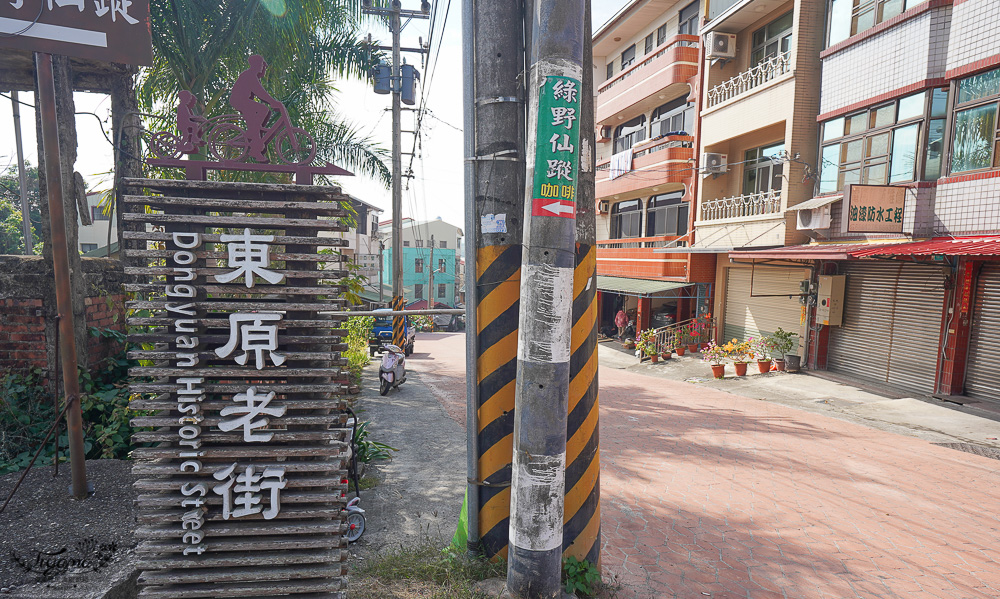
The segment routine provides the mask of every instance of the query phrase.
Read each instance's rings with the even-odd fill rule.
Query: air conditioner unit
[[[797,210],[797,230],[820,230],[830,228],[831,222],[831,206],[827,205],[819,208],[803,210]]]
[[[711,32],[707,34],[706,44],[708,49],[706,55],[708,59],[728,59],[736,57],[736,35],[734,34],[715,32]]]
[[[702,156],[702,171],[703,175],[716,174],[725,174],[727,170],[727,155],[718,153],[704,153]]]
[[[597,203],[597,212],[603,214],[609,211],[610,204],[609,200],[599,200]]]

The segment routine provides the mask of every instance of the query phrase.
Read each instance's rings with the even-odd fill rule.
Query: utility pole
[[[401,121],[402,79],[400,38],[402,25],[401,18],[429,18],[430,3],[426,0],[421,1],[421,11],[403,10],[401,0],[392,0],[390,9],[374,8],[372,0],[362,0],[362,13],[379,15],[388,18],[392,39],[391,91],[392,97],[392,224],[391,242],[392,250],[392,278],[393,292],[392,309],[398,311],[404,310],[402,255],[402,222]],[[403,348],[405,337],[403,316],[393,316],[393,344]],[[422,53],[424,48],[406,50]]]
[[[528,73],[527,152],[519,326],[507,587],[513,596],[529,599],[554,598],[561,596],[566,451],[574,275],[576,259],[576,206],[581,146],[580,124],[585,35],[584,25],[587,0],[534,0],[529,18],[531,67]]]
[[[380,308],[384,303],[384,242],[380,236],[378,240],[379,248],[379,300]]]
[[[11,95],[15,139],[18,168],[24,244],[24,255],[32,255],[34,243],[30,221],[30,208],[27,195],[27,176],[23,153],[23,146],[21,130],[20,107],[18,91],[14,90]]]
[[[433,292],[434,270],[434,237],[433,234],[430,238],[430,251],[428,263],[429,279],[428,283],[427,308],[430,309],[434,308],[432,303],[432,299],[434,296]]]
[[[514,426],[514,382],[517,370],[516,333],[519,313],[524,197],[525,157],[524,153],[525,101],[524,13],[522,3],[491,0],[462,0],[465,188],[465,249],[467,408],[468,550],[491,557],[507,557],[509,531],[511,464]]]

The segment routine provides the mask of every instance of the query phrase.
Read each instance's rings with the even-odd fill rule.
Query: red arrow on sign
[[[566,200],[547,199],[537,198],[533,200],[533,207],[532,216],[551,216],[567,218],[575,218],[576,207],[574,202]]]

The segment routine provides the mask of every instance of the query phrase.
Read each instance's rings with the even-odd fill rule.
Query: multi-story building
[[[656,252],[665,248],[685,248],[690,245],[697,185],[696,152],[698,88],[697,74],[701,51],[698,34],[702,10],[700,0],[635,0],[628,3],[593,35],[596,125],[598,134],[596,149],[597,251],[599,322],[602,331],[612,328],[616,313],[624,307],[640,329],[667,324],[709,311],[715,260],[714,255],[690,253],[666,254]]]
[[[443,221],[440,217],[434,220],[419,222],[405,217],[402,224],[402,246],[403,292],[408,308],[417,309],[425,307],[430,303],[432,307],[441,304],[451,307],[458,303],[458,291],[460,287],[456,282],[461,261],[459,252],[463,236],[462,229]],[[392,247],[391,231],[392,220],[380,223],[380,237],[385,247],[383,254],[383,279],[387,289],[384,297],[391,300],[392,272],[392,256],[396,248]]]
[[[78,237],[79,251],[84,254],[95,252],[90,255],[106,256],[110,230],[110,240],[112,244],[112,254],[116,253],[118,249],[117,242],[118,238],[117,223],[104,213],[100,205],[104,192],[87,193],[87,209],[92,224],[84,225],[82,219],[78,218]]]
[[[699,142],[701,162],[698,209],[695,221],[696,251],[717,251],[715,313],[721,339],[744,339],[774,332],[778,327],[805,337],[806,325],[798,298],[800,281],[808,278],[809,270],[798,265],[755,264],[734,257],[733,251],[798,244],[809,240],[798,228],[791,208],[814,197],[811,165],[815,165],[820,59],[825,8],[822,2],[767,0],[708,0],[701,33],[706,49],[701,68],[702,98]]]
[[[325,234],[327,236],[346,240],[347,244],[337,248],[340,253],[350,262],[358,266],[357,274],[368,278],[370,284],[378,285],[380,256],[379,233],[379,223],[382,209],[352,196],[348,196],[350,205],[354,212],[355,223],[348,231]]]
[[[812,65],[803,70],[795,60],[809,26],[824,24],[815,37],[823,44],[821,93],[813,121],[819,125],[818,135],[809,143],[804,113],[802,137],[785,128],[785,149],[802,162],[786,162],[782,192],[794,185],[799,187],[779,205],[739,216],[743,221],[781,220],[783,237],[761,242],[741,238],[742,251],[728,253],[737,262],[755,262],[758,277],[767,263],[789,273],[788,292],[801,293],[793,278],[811,281],[814,288],[804,290],[801,306],[793,297],[795,320],[811,325],[799,329],[810,366],[914,395],[966,396],[956,402],[1000,402],[1000,375],[994,366],[1000,357],[1000,235],[1000,117],[1000,3],[995,0],[832,0],[812,3],[825,13],[826,20],[793,16],[790,71],[756,87],[780,86],[781,77],[794,77],[796,90],[804,72],[813,77]],[[767,1],[739,1],[707,24],[703,31],[721,31],[727,16]],[[703,110],[705,151],[720,150],[711,122],[714,105]],[[752,61],[761,24],[782,11],[781,7],[747,28]],[[728,149],[729,159],[738,151],[745,183],[752,154],[745,149],[756,142]],[[711,185],[704,185],[702,221],[711,216]],[[750,304],[759,305],[757,294],[775,293],[776,288],[760,288],[755,280]],[[770,20],[759,39],[771,40]],[[756,244],[787,247],[747,250]],[[754,121],[750,135],[767,123]],[[795,234],[807,235],[810,243],[800,243]]]

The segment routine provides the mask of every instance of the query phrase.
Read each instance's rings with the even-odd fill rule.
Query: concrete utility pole
[[[11,91],[12,110],[13,116],[16,151],[18,165],[20,198],[22,217],[23,234],[25,246],[23,251],[24,255],[32,255],[34,243],[30,221],[30,208],[27,195],[27,176],[23,153],[20,112],[20,104],[18,91]]]
[[[434,306],[432,302],[434,295],[432,291],[433,289],[434,273],[434,238],[433,234],[430,238],[430,251],[428,263],[429,278],[428,283],[427,306],[428,309],[432,309]]]
[[[504,556],[508,546],[514,395],[517,357],[516,334],[519,308],[524,200],[524,96],[524,16],[522,3],[491,0],[462,0],[465,188],[465,284],[467,367],[467,403],[468,549],[489,557]]]
[[[567,416],[570,375],[571,332],[576,252],[576,204],[581,146],[580,127],[583,69],[584,25],[587,0],[534,0],[530,15],[531,65],[528,77],[528,111],[524,247],[522,255],[515,418],[507,587],[516,598],[555,598],[561,595]]]

